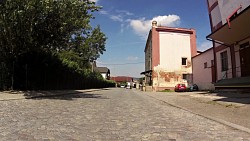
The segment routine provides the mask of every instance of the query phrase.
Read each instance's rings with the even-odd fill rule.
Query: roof
[[[148,73],[152,73],[152,70],[149,70],[147,71],[142,72],[139,74],[144,75]]]
[[[207,50],[203,51],[197,51],[197,53],[200,53],[198,54],[197,55],[192,57],[192,59],[205,53],[213,49],[213,47],[209,48]]]
[[[192,34],[196,31],[193,29],[184,28],[170,27],[163,26],[159,26],[155,28],[157,29],[155,30],[160,31],[168,32],[181,33],[188,34]]]
[[[133,81],[133,78],[132,77],[124,76],[119,76],[115,77],[111,77],[111,80],[113,80],[117,82],[129,82]]]
[[[109,72],[109,69],[106,67],[94,67],[94,71],[102,73],[106,73]]]

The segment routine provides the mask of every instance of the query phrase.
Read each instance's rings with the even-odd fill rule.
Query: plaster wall
[[[150,39],[149,42],[147,45],[147,47],[145,51],[145,70],[147,71],[153,69],[151,68],[152,58],[152,42]]]
[[[191,67],[188,68],[184,66],[182,66],[182,58],[187,58],[187,63],[190,63],[191,61],[190,39],[190,35],[188,34],[175,33],[165,32],[160,32],[160,64],[159,64],[161,68],[165,69],[166,71],[171,72],[179,71],[187,73],[191,73],[192,71]]]
[[[220,10],[218,6],[216,6],[211,12],[211,18],[213,27],[219,24],[222,20],[221,14]]]
[[[160,55],[159,60],[160,60],[158,65],[154,67],[153,76],[153,86],[156,88],[170,88],[168,89],[174,88],[174,86],[178,83],[183,83],[187,85],[191,82],[192,78],[192,74],[191,53],[191,49],[190,34],[179,33],[165,32],[159,32],[159,53]],[[186,65],[182,65],[182,58],[187,58],[187,60]],[[183,74],[187,75],[187,79],[183,79]]]
[[[102,76],[105,80],[107,78],[106,73],[101,73]]]
[[[250,0],[219,0],[218,3],[221,14],[222,20],[222,24],[225,24],[227,22],[226,19],[229,16],[238,8],[239,8],[241,4],[242,8],[242,9],[237,12],[239,12],[243,10],[249,6],[250,4]]]
[[[219,0],[208,0],[209,7],[211,7],[214,3],[218,1]]]
[[[212,64],[211,60],[215,59],[214,58],[213,51],[213,49],[211,49],[197,56],[192,59],[193,67],[193,83],[198,85],[199,89],[202,90],[212,90],[214,89],[214,85],[212,83]],[[207,63],[207,68],[204,67],[204,63]]]

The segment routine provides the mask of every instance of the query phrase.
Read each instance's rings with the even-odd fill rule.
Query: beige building
[[[157,26],[157,22],[153,20],[152,27],[149,33],[147,41],[144,52],[145,52],[145,71],[141,73],[145,75],[146,86],[152,87],[150,89],[157,91],[165,89],[174,89],[175,85],[179,83],[183,83],[187,85],[192,84],[192,67],[191,58],[197,54],[196,45],[196,33],[194,29],[175,28],[162,26]]]

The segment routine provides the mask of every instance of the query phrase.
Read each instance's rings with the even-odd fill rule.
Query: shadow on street
[[[104,99],[108,99],[108,98],[100,94],[88,94],[91,92],[101,91],[105,90],[109,90],[108,88],[104,88],[102,89],[84,90],[83,91],[79,90],[62,90],[44,91],[28,91],[24,93],[25,98],[28,99],[40,100],[45,99],[50,99],[67,100],[73,100],[79,98],[91,98]]]
[[[250,93],[246,93],[230,92],[221,92],[215,93],[203,92],[198,94],[204,94],[216,96],[221,97],[223,97],[218,99],[212,100],[214,101],[227,102],[231,102],[245,104],[250,104]]]
[[[223,98],[215,100],[214,101],[228,102],[232,102],[244,104],[250,104],[250,94],[248,93],[242,93],[244,94],[238,93],[218,93],[215,95],[219,96],[223,97]]]

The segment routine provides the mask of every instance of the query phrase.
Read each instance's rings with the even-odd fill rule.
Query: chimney
[[[157,27],[157,21],[152,21],[152,27]]]

